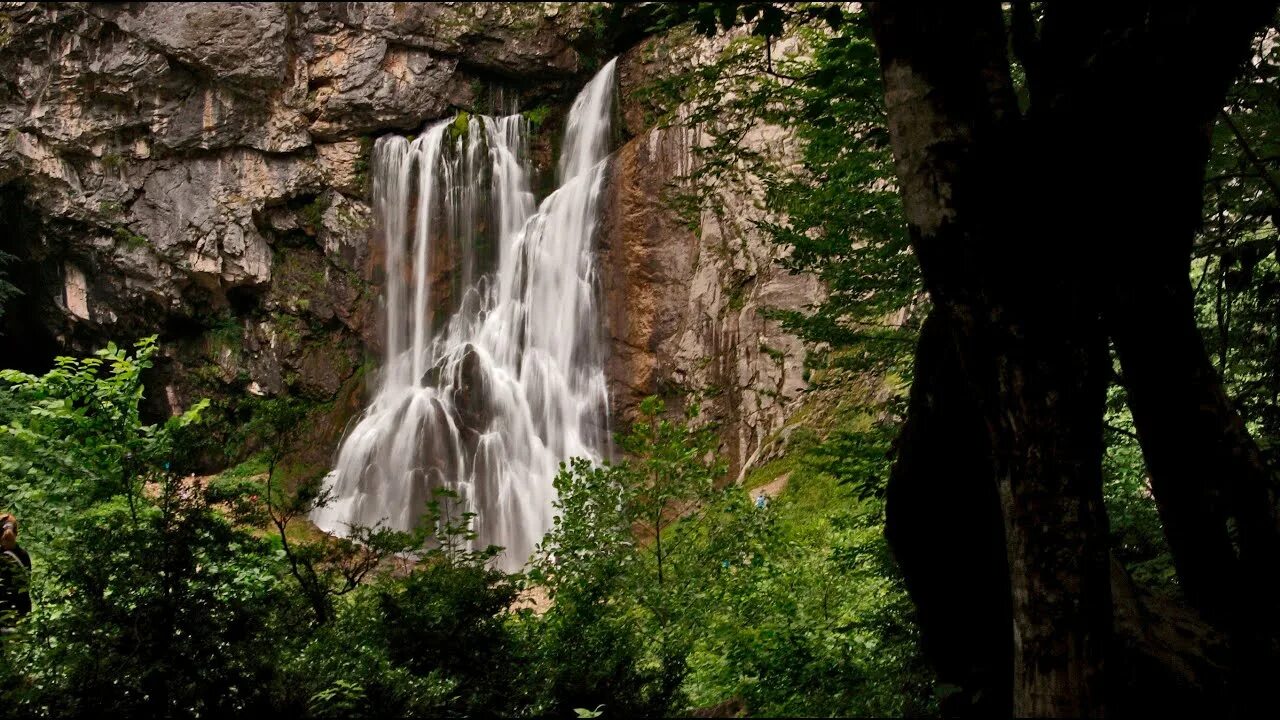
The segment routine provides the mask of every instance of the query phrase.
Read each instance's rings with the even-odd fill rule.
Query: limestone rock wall
[[[156,377],[166,391],[151,393],[158,415],[203,395],[275,394],[286,388],[319,401],[332,401],[367,361],[365,349],[376,342],[377,292],[367,193],[369,155],[375,136],[390,131],[412,132],[459,109],[487,111],[497,95],[518,96],[526,107],[570,98],[591,68],[597,6],[584,3],[18,3],[0,3],[0,189],[7,218],[22,214],[22,229],[0,227],[0,248],[20,258],[8,273],[26,293],[0,335],[8,364],[39,363],[50,348],[80,353],[105,342],[160,332],[167,357]]]
[[[765,206],[762,181],[747,173],[731,186],[715,188],[694,222],[678,213],[672,199],[701,158],[695,150],[711,141],[706,131],[677,109],[674,120],[654,128],[646,118],[643,88],[672,64],[708,59],[724,46],[724,40],[654,38],[629,50],[620,61],[621,120],[631,137],[616,153],[611,170],[601,242],[606,321],[613,348],[608,369],[616,420],[626,422],[645,395],[658,394],[669,398],[668,407],[678,410],[686,395],[700,396],[704,414],[720,424],[721,447],[735,477],[781,445],[767,442],[783,425],[807,386],[804,344],[761,312],[769,308],[799,309],[821,298],[822,288],[814,277],[792,275],[777,265],[780,251],[754,223],[775,218]],[[785,163],[794,152],[790,136],[778,128],[762,125],[752,128],[742,140],[744,146]]]
[[[105,342],[159,332],[165,353],[149,396],[160,415],[205,395],[220,397],[230,418],[237,398],[291,392],[325,405],[316,461],[323,463],[352,411],[378,351],[379,253],[367,199],[370,148],[378,134],[410,132],[460,109],[489,111],[499,95],[553,111],[535,150],[539,165],[552,166],[558,117],[597,64],[608,56],[599,3],[0,3],[0,248],[20,257],[9,273],[27,293],[0,331],[8,365],[60,351],[84,352]],[[757,312],[765,306],[796,307],[812,300],[819,288],[774,266],[777,251],[750,224],[763,216],[758,187],[726,190],[691,230],[671,207],[666,189],[696,162],[692,149],[705,140],[697,127],[651,128],[636,108],[637,91],[664,58],[646,43],[625,52],[620,65],[620,146],[612,162],[600,243],[610,354],[608,371],[617,423],[625,422],[644,395],[704,391],[706,410],[721,423],[724,448],[736,468],[747,466],[803,387],[801,345]],[[767,127],[749,141],[785,152],[786,138]]]

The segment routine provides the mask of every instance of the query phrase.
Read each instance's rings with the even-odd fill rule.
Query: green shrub
[[[550,107],[546,105],[541,105],[524,112],[523,114],[528,121],[535,129],[541,127],[551,115],[552,111]]]

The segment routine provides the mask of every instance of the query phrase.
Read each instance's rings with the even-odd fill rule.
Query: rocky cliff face
[[[212,393],[231,413],[237,397],[291,392],[324,405],[319,455],[329,453],[347,416],[359,407],[363,372],[377,353],[378,248],[371,244],[367,167],[373,138],[387,131],[411,132],[458,109],[488,111],[499,96],[519,97],[523,106],[563,106],[602,57],[602,8],[593,3],[123,3],[3,3],[0,7],[0,248],[20,257],[8,273],[26,293],[6,314],[3,338],[8,363],[39,366],[53,350],[83,351],[104,342],[159,332],[168,354],[155,376],[151,398],[158,414]],[[664,201],[664,186],[687,170],[699,137],[696,128],[648,129],[632,117],[612,169],[601,261],[613,348],[610,375],[618,414],[625,418],[642,395],[687,389],[717,390],[708,408],[725,423],[724,441],[736,465],[745,464],[785,415],[786,401],[800,390],[800,346],[758,315],[758,306],[803,304],[818,290],[772,267],[772,249],[749,228],[755,209],[752,194],[726,195],[719,212],[705,212],[698,230],[689,230]],[[637,48],[628,54],[621,80],[624,99],[643,81]]]
[[[8,272],[26,294],[6,316],[6,363],[39,367],[53,350],[84,351],[105,341],[159,332],[168,356],[153,380],[165,390],[150,394],[158,414],[206,395],[225,398],[228,412],[238,396],[292,391],[319,403],[336,400],[350,413],[368,343],[376,339],[376,258],[370,254],[367,161],[374,136],[392,130],[410,132],[460,109],[484,111],[497,95],[519,95],[529,105],[554,101],[574,91],[589,68],[582,51],[591,47],[595,9],[584,4],[361,3],[4,3],[0,11],[0,199],[9,225],[3,248],[20,259]]]
[[[733,183],[712,188],[698,210],[679,212],[673,199],[688,191],[687,181],[702,160],[698,150],[712,142],[705,129],[688,120],[684,107],[666,108],[673,119],[654,127],[644,88],[676,66],[706,62],[723,49],[726,41],[677,36],[649,38],[626,52],[620,61],[621,120],[630,138],[615,154],[600,239],[604,276],[606,323],[614,344],[607,372],[613,386],[616,415],[625,420],[645,396],[654,393],[676,397],[691,393],[700,399],[704,414],[720,424],[721,448],[735,476],[781,450],[778,434],[807,387],[804,344],[761,312],[767,309],[797,310],[818,300],[823,290],[813,277],[791,275],[777,265],[780,251],[757,226],[758,221],[777,220],[765,206],[762,180],[748,172],[735,176]],[[778,128],[759,124],[740,140],[749,149],[785,163],[794,152],[790,136]]]

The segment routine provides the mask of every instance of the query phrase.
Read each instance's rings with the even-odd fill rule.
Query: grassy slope
[[[928,713],[934,708],[929,678],[919,655],[910,607],[883,538],[883,502],[877,497],[860,499],[850,485],[833,476],[823,445],[862,435],[871,429],[872,419],[864,410],[868,389],[861,383],[845,383],[819,388],[792,418],[793,428],[784,454],[750,471],[741,486],[749,493],[787,476],[783,491],[769,503],[771,538],[749,579],[739,584],[720,621],[712,623],[692,659],[688,690],[693,707],[710,707],[732,697],[743,699],[750,715],[890,715]]]

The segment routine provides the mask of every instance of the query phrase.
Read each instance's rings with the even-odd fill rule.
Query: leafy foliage
[[[741,25],[750,26],[751,35],[767,38],[775,38],[781,36],[789,25],[821,20],[834,30],[840,28],[845,23],[845,11],[838,3],[714,2],[693,2],[689,3],[666,3],[655,28],[664,29],[686,22],[691,22],[698,33],[710,38],[720,32],[731,30]]]
[[[533,128],[539,128],[545,123],[552,113],[551,107],[546,105],[540,105],[524,112],[523,114]]]
[[[663,714],[678,706],[691,621],[700,611],[701,569],[708,562],[694,542],[672,540],[676,527],[697,523],[699,508],[713,498],[715,478],[724,471],[720,462],[704,460],[715,440],[710,427],[691,422],[699,411],[692,405],[686,412],[686,423],[664,418],[665,406],[656,398],[648,398],[640,406],[641,419],[618,442],[635,460],[596,468],[583,459],[574,459],[556,478],[558,514],[530,577],[544,586],[553,602],[544,619],[549,641],[544,646],[543,664],[552,677],[551,690],[540,711],[558,713],[596,705],[630,708],[642,714]]]
[[[158,715],[239,711],[259,706],[271,687],[272,657],[264,630],[290,601],[280,593],[267,546],[214,511],[204,490],[167,472],[173,429],[197,422],[203,402],[162,426],[142,424],[137,410],[142,394],[141,376],[155,351],[155,338],[147,338],[131,354],[113,345],[86,359],[59,358],[53,370],[39,377],[4,370],[5,392],[21,401],[10,406],[0,445],[5,504],[24,517],[24,537],[39,562],[32,582],[36,609],[4,646],[4,677],[9,701],[29,714],[73,715],[106,712]]]
[[[336,716],[386,717],[460,715],[512,715],[529,705],[524,676],[514,670],[524,661],[525,649],[509,618],[517,592],[515,579],[489,567],[497,548],[466,550],[467,541],[475,537],[468,528],[469,517],[460,524],[447,521],[448,514],[438,499],[432,503],[423,526],[433,531],[417,535],[419,544],[411,571],[402,574],[382,573],[375,582],[354,585],[350,602],[339,606],[334,620],[320,627],[285,671],[289,679],[286,703],[317,717]],[[375,531],[371,545],[379,542]]]
[[[7,480],[4,502],[22,515],[39,517],[32,532],[38,537],[53,524],[61,525],[61,515],[82,510],[99,501],[122,495],[134,506],[147,475],[164,469],[171,457],[173,431],[194,423],[207,403],[202,401],[162,426],[143,424],[137,408],[143,392],[142,377],[156,349],[154,336],[139,341],[134,356],[113,344],[85,359],[58,357],[53,370],[41,377],[9,370],[0,371],[13,407],[18,410],[0,430],[0,471]]]
[[[642,417],[620,441],[630,460],[598,468],[578,459],[558,476],[559,515],[531,578],[550,590],[552,602],[542,620],[541,660],[552,680],[552,697],[537,711],[556,712],[600,706],[667,714],[689,708],[740,706],[758,715],[880,715],[928,709],[928,683],[910,617],[911,609],[894,570],[879,528],[883,521],[880,501],[859,502],[840,489],[840,478],[822,471],[818,443],[801,444],[785,459],[793,486],[774,502],[761,507],[742,486],[714,487],[723,468],[707,459],[713,436],[692,411],[680,422],[664,418],[663,404],[652,398],[642,405]],[[766,465],[762,474],[780,470]]]
[[[765,182],[765,206],[775,211],[759,225],[783,250],[780,263],[791,272],[816,275],[829,290],[827,297],[807,311],[773,312],[785,325],[830,354],[827,358],[839,366],[878,371],[906,371],[922,314],[919,273],[911,253],[893,173],[876,50],[862,14],[845,14],[837,4],[729,3],[692,3],[672,9],[671,21],[692,15],[700,33],[744,23],[751,32],[730,42],[712,63],[693,62],[665,84],[674,95],[667,103],[685,102],[687,121],[701,126],[712,140],[698,151],[700,164],[686,180],[683,203],[699,210],[713,209],[719,188],[741,186],[753,175]],[[764,124],[790,132],[800,163],[795,168],[791,157],[770,156],[746,141]],[[776,58],[771,48],[784,29],[793,41],[784,56]]]
[[[1103,460],[1104,491],[1111,528],[1113,553],[1145,587],[1168,592],[1176,592],[1176,580],[1171,556],[1156,507],[1131,415],[1125,402],[1124,391],[1118,384],[1109,388],[1107,413],[1105,418],[1106,450]]]
[[[25,683],[15,694],[18,704],[32,714],[91,715],[110,709],[112,713],[155,715],[243,712],[265,707],[272,688],[275,655],[269,630],[292,603],[271,567],[269,546],[210,511],[206,496],[170,476],[157,500],[132,509],[118,498],[98,505],[73,517],[63,537],[39,554],[46,568],[36,612],[22,628],[22,634],[6,645],[7,659],[26,671]]]
[[[131,353],[112,346],[86,359],[59,358],[54,370],[40,377],[6,371],[0,459],[4,504],[23,517],[23,542],[35,557],[34,609],[5,640],[0,657],[0,700],[21,714],[47,716],[109,715],[188,716],[285,710],[293,714],[433,715],[463,713],[492,714],[513,710],[522,696],[502,669],[515,664],[506,612],[515,594],[513,581],[488,567],[495,549],[466,550],[469,517],[450,513],[439,498],[427,509],[427,521],[417,533],[396,533],[383,528],[353,528],[350,539],[315,537],[291,544],[287,520],[298,520],[317,499],[314,482],[284,490],[270,482],[297,428],[299,405],[287,399],[259,407],[253,427],[264,447],[256,468],[210,481],[168,473],[175,431],[198,425],[203,402],[163,426],[140,421],[141,377],[155,351],[155,339],[145,339]],[[392,554],[414,550],[414,561],[391,562]],[[261,525],[269,519],[279,532],[271,537]]]
[[[1280,331],[1280,187],[1276,174],[1280,169],[1280,111],[1276,110],[1280,92],[1280,51],[1272,40],[1274,32],[1257,40],[1253,61],[1228,94],[1227,105],[1214,128],[1212,147],[1206,174],[1202,229],[1196,244],[1192,278],[1203,335],[1218,370],[1273,468],[1280,468]]]

